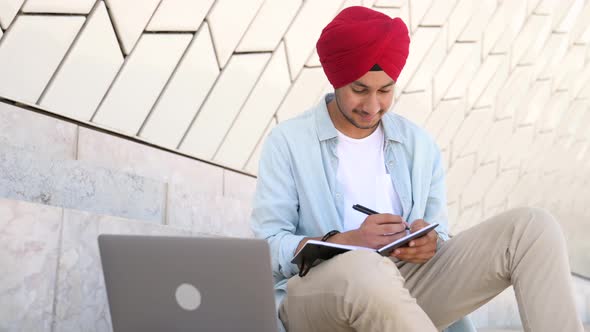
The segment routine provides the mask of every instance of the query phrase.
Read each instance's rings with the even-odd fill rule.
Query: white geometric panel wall
[[[410,59],[396,86],[396,100],[393,110],[431,131],[442,149],[448,170],[449,204],[457,215],[457,230],[502,208],[530,203],[550,208],[555,214],[590,217],[590,13],[590,0],[372,0],[68,0],[52,1],[30,0],[0,0],[0,96],[40,105],[48,111],[84,121],[218,164],[255,174],[262,140],[276,124],[302,113],[330,89],[315,52],[315,44],[323,26],[343,7],[360,4],[407,20],[412,36]]]

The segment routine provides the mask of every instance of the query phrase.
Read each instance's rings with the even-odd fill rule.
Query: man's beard
[[[338,110],[347,121],[354,126],[359,129],[363,129],[363,130],[376,128],[379,124],[381,120],[377,121],[375,125],[369,126],[362,126],[356,122],[353,118],[347,115],[342,109],[339,104],[338,99],[338,97],[335,93],[335,99]],[[353,112],[355,111],[354,109]]]

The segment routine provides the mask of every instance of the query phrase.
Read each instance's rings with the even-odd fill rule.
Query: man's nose
[[[376,114],[380,109],[380,104],[378,99],[376,95],[375,94],[370,96],[369,96],[366,104],[365,107],[366,112],[367,112],[373,115],[374,114]]]

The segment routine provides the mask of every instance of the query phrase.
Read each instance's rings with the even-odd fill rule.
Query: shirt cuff
[[[291,261],[294,257],[298,246],[301,241],[305,238],[305,236],[295,235],[290,235],[285,237],[282,241],[283,253],[283,264],[281,264],[283,268],[282,273],[287,277],[293,276],[299,272],[299,267],[295,264],[291,263]]]
[[[439,232],[437,231],[438,238],[437,239],[437,243],[436,250],[438,251],[444,242],[445,242],[449,240],[449,236],[445,233],[443,232]]]

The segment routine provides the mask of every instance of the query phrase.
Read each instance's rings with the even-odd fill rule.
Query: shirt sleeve
[[[273,275],[279,279],[289,278],[298,272],[298,267],[290,262],[298,245],[305,236],[295,235],[299,220],[299,205],[298,196],[291,159],[285,139],[278,130],[273,130],[264,143],[259,163],[257,184],[250,224],[256,237],[266,239],[269,243],[272,261]]]
[[[426,204],[425,215],[424,219],[430,223],[439,223],[439,226],[435,229],[438,234],[440,240],[445,241],[449,240],[448,229],[448,216],[447,201],[446,176],[442,160],[440,149],[434,143],[434,159],[432,169],[432,175],[430,187]]]

